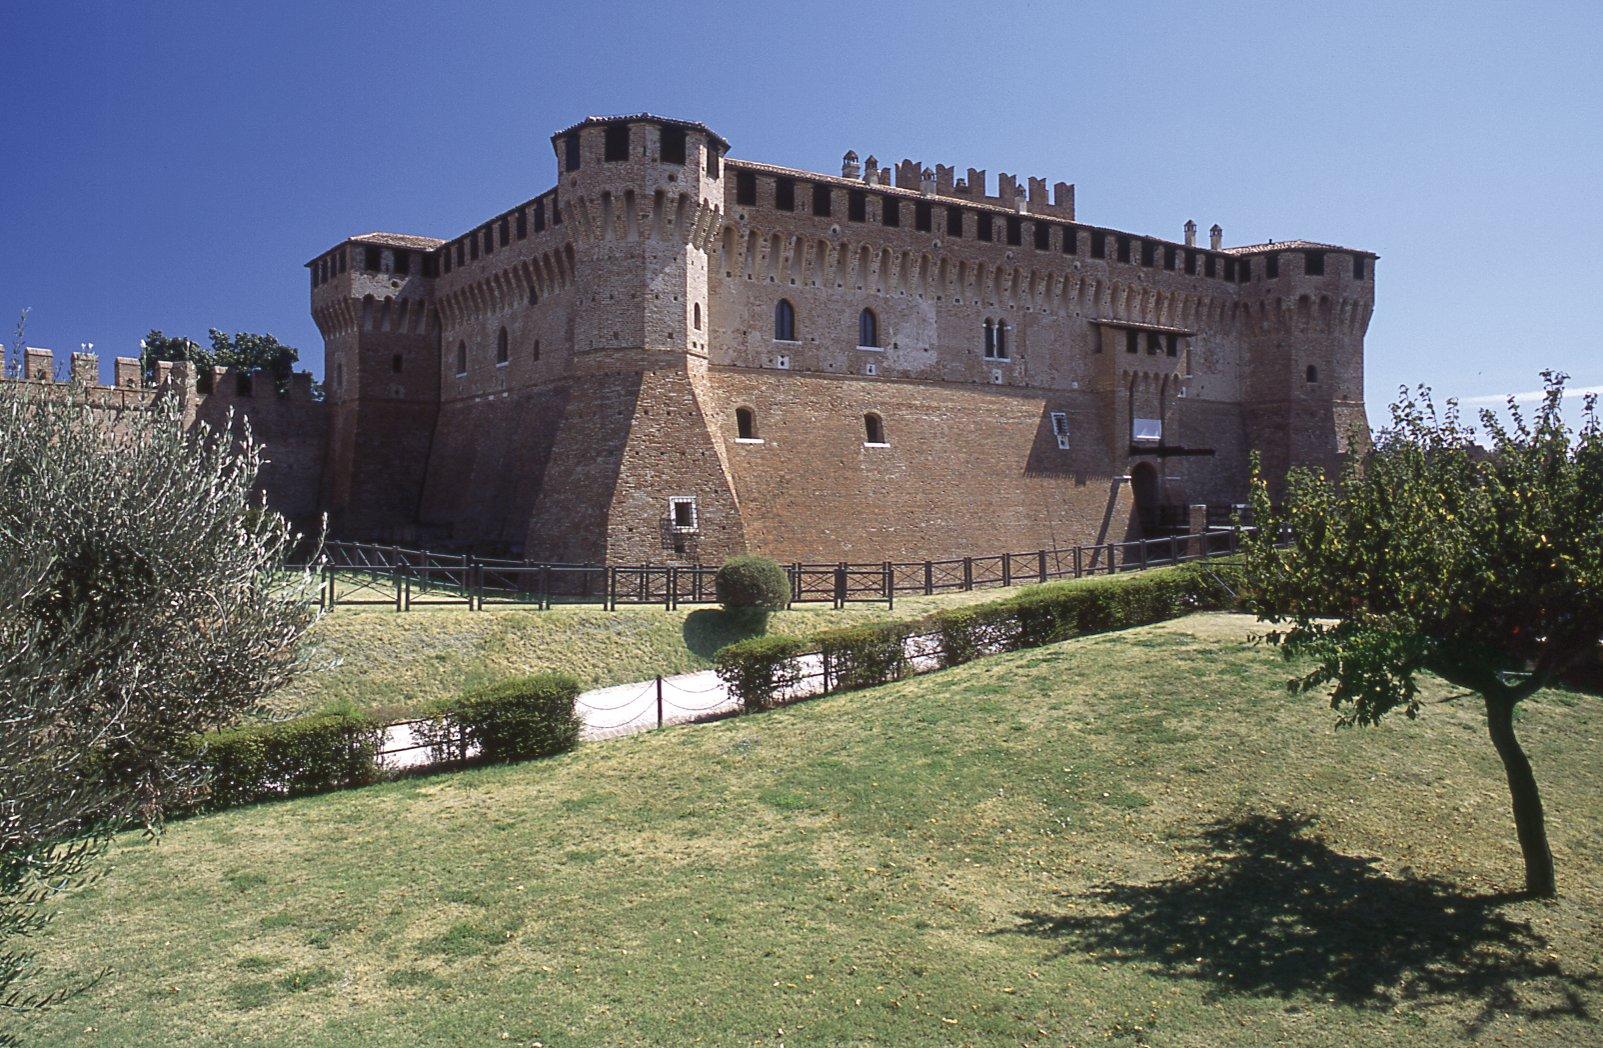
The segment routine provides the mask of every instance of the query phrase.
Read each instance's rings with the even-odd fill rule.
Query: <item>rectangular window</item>
[[[1196,267],[1197,256],[1195,250],[1187,250],[1185,254],[1184,273],[1195,275]]]
[[[460,266],[466,263],[466,244],[465,240],[458,240],[455,245],[456,265]],[[476,258],[476,252],[474,257]]]
[[[1160,334],[1156,332],[1147,332],[1146,347],[1148,355],[1156,355],[1162,350],[1162,340]]]
[[[1096,259],[1102,259],[1106,257],[1106,234],[1101,231],[1092,231],[1091,238],[1091,256]]]
[[[604,132],[604,160],[608,162],[626,161],[629,157],[629,139],[630,129],[628,124],[613,124],[605,127]]]
[[[393,272],[398,275],[409,275],[410,271],[410,252],[402,250],[396,250],[394,253],[394,265]]]
[[[957,237],[962,237],[964,222],[962,209],[949,206],[946,210],[946,231],[948,236]]]
[[[1121,235],[1116,238],[1117,252],[1117,261],[1123,263],[1127,263],[1131,262],[1132,256],[1132,241],[1130,237]]]
[[[1271,253],[1265,257],[1265,274],[1266,278],[1271,279],[1277,278],[1279,274],[1279,255]]]
[[[754,206],[756,202],[756,179],[755,174],[749,171],[738,171],[736,177],[736,205],[743,205]]]
[[[709,178],[720,178],[720,157],[719,150],[709,140],[706,144],[706,173]]]
[[[696,501],[694,497],[674,497],[669,499],[669,514],[672,527],[676,532],[685,533],[696,532],[698,523]]]
[[[1037,221],[1033,224],[1033,237],[1035,250],[1050,250],[1050,235],[1051,227],[1045,223]]]
[[[1022,242],[1022,223],[1020,218],[1009,215],[1006,219],[1006,244],[1013,246],[1020,246]]]
[[[442,252],[443,262],[443,272],[448,273],[452,272],[453,262],[452,251],[450,245],[447,245]]]
[[[1069,430],[1067,414],[1061,411],[1055,411],[1050,413],[1052,429],[1059,450],[1069,450]]]
[[[850,190],[848,194],[848,220],[855,222],[866,222],[866,193],[861,190]]]
[[[527,217],[527,212],[521,209],[516,213],[516,236],[518,240],[526,239],[528,226]]]
[[[1250,259],[1241,259],[1238,263],[1238,281],[1244,283],[1250,281],[1252,277],[1252,263]]]
[[[1166,336],[1166,355],[1172,358],[1178,358],[1178,335],[1171,333]]]
[[[1143,240],[1141,243],[1140,264],[1145,267],[1153,267],[1156,265],[1157,251],[1157,244],[1150,240]]]
[[[469,259],[476,261],[479,257],[480,240],[476,233],[469,235],[467,239],[469,251]]]
[[[881,212],[882,224],[887,227],[900,228],[900,201],[890,197],[881,197]]]
[[[1234,282],[1236,279],[1236,260],[1233,258],[1226,258],[1224,262],[1223,275],[1223,279],[1227,282]]]
[[[505,247],[510,241],[510,222],[508,218],[504,217],[498,222],[498,239],[500,247]]]
[[[1310,251],[1305,253],[1305,275],[1312,276],[1318,276],[1325,274],[1325,254],[1320,251]]]
[[[437,256],[431,252],[422,256],[422,275],[426,278],[433,278],[438,276],[438,266],[439,260]]]
[[[564,141],[565,165],[565,170],[569,172],[580,170],[581,165],[581,141],[579,132],[575,131],[566,137]]]
[[[536,234],[545,230],[545,214],[544,201],[540,200],[535,202],[533,210],[533,227]]]
[[[1178,251],[1174,246],[1165,246],[1164,251],[1164,269],[1171,271],[1177,269]]]
[[[1352,269],[1354,279],[1362,280],[1367,279],[1367,259],[1361,255],[1354,255]]]
[[[380,253],[378,248],[372,246],[364,248],[364,269],[371,271],[377,271],[380,267]]]
[[[559,203],[559,192],[553,191],[551,198],[551,224],[554,226],[562,224],[563,219]]]
[[[775,205],[779,210],[793,211],[795,207],[795,183],[793,179],[781,177],[775,180]]]
[[[484,254],[487,255],[493,253],[495,247],[494,238],[494,232],[491,226],[486,225],[482,230]]]
[[[1217,266],[1217,257],[1211,254],[1205,256],[1205,277],[1212,278],[1216,276]]]
[[[660,131],[660,161],[667,164],[682,164],[686,163],[687,143],[687,133],[685,128],[666,126]]]
[[[1133,329],[1127,329],[1125,339],[1125,349],[1128,354],[1135,354],[1139,352],[1139,333]]]
[[[344,273],[346,270],[346,261],[347,257],[346,252],[342,250],[338,253],[337,258],[338,262],[337,271],[339,273]]]
[[[991,241],[993,237],[993,215],[988,212],[978,212],[977,217],[977,229],[976,234],[977,238],[983,241]]]
[[[932,206],[927,202],[918,200],[915,204],[915,229],[920,232],[932,232]]]
[[[812,215],[820,217],[829,217],[831,213],[831,190],[827,185],[815,184],[812,190]]]
[[[1077,228],[1070,226],[1064,226],[1062,229],[1062,253],[1071,255],[1077,253]]]

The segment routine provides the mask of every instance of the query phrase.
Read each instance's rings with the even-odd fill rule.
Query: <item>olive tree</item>
[[[249,435],[185,429],[175,406],[158,399],[119,408],[110,393],[71,386],[0,381],[0,1010],[37,1007],[61,993],[19,984],[30,964],[28,937],[48,921],[58,894],[89,877],[112,832],[137,824],[158,831],[165,812],[200,788],[181,755],[193,734],[227,725],[256,708],[295,668],[297,644],[315,616],[306,576],[285,567],[296,535],[252,493],[261,457]]]
[[[1343,724],[1371,725],[1398,708],[1413,718],[1420,710],[1418,675],[1429,671],[1482,700],[1492,743],[1506,772],[1529,895],[1551,896],[1557,888],[1537,781],[1515,731],[1515,707],[1581,663],[1596,658],[1603,629],[1603,437],[1594,396],[1586,397],[1581,426],[1573,431],[1562,418],[1565,375],[1544,372],[1545,395],[1530,420],[1511,397],[1507,424],[1489,410],[1480,414],[1489,448],[1479,448],[1453,402],[1439,415],[1426,388],[1403,396],[1369,454],[1349,462],[1336,482],[1308,469],[1290,472],[1279,506],[1254,466],[1252,509],[1260,530],[1244,551],[1250,609],[1277,628],[1267,635],[1289,655],[1311,658],[1312,668],[1291,684],[1302,691],[1328,687]]]

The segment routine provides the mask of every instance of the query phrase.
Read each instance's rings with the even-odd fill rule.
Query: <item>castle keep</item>
[[[352,236],[310,261],[312,313],[326,342],[326,402],[265,394],[243,399],[224,380],[196,399],[198,414],[226,393],[251,419],[273,462],[268,495],[294,516],[314,504],[328,511],[335,536],[521,552],[532,561],[712,561],[746,550],[791,559],[906,559],[1066,547],[1161,533],[1198,502],[1222,509],[1245,500],[1249,452],[1259,451],[1272,478],[1296,463],[1333,467],[1355,427],[1363,427],[1363,341],[1374,299],[1374,254],[1305,240],[1225,248],[1217,225],[1202,245],[1191,222],[1176,241],[1078,222],[1073,185],[953,169],[846,154],[838,177],[731,158],[727,141],[702,124],[641,115],[589,118],[554,135],[555,186],[449,241],[387,232]]]

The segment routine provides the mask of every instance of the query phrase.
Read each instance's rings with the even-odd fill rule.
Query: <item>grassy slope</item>
[[[1531,1044],[1597,1044],[1599,1025],[1567,1014],[1576,1001],[1597,1010],[1603,988],[1577,984],[1603,966],[1603,772],[1597,759],[1603,703],[1562,693],[1540,696],[1520,721],[1547,796],[1564,897],[1555,903],[1490,903],[1480,895],[1519,882],[1507,802],[1478,710],[1460,703],[1431,706],[1420,721],[1339,734],[1316,698],[1284,694],[1285,666],[1244,639],[1248,620],[1213,614],[993,659],[952,671],[765,714],[590,746],[553,761],[418,780],[183,821],[156,845],[125,838],[112,877],[73,901],[43,944],[55,963],[113,969],[105,981],[27,1030],[43,1043],[485,1044],[856,1044],[1437,1044],[1473,1036]],[[1197,834],[1223,821],[1211,858],[1196,850]],[[1274,812],[1285,806],[1320,817],[1308,830]]]
[[[313,628],[307,674],[275,697],[270,706],[280,714],[311,712],[335,702],[396,715],[470,686],[514,673],[563,668],[577,675],[587,687],[628,682],[709,667],[716,649],[744,637],[716,608],[668,612],[658,608],[624,607],[614,612],[565,605],[542,612],[498,607],[478,614],[448,606],[423,608],[399,614],[389,609],[338,607]],[[772,632],[799,633],[875,620],[916,618],[939,607],[997,599],[1012,591],[990,590],[899,600],[892,611],[883,605],[859,604],[837,611],[825,606],[804,606],[772,616]]]

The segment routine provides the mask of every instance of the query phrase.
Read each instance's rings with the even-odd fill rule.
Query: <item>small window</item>
[[[443,250],[441,256],[443,263],[443,272],[450,273],[453,267],[453,259],[451,247],[448,244]]]
[[[503,327],[498,331],[497,340],[496,362],[498,366],[506,366],[509,362],[509,342],[507,330]]]
[[[1161,442],[1162,436],[1162,423],[1161,419],[1133,418],[1131,434],[1132,440],[1142,442]]]
[[[747,171],[737,171],[736,180],[736,204],[752,206],[756,204],[756,178],[754,173]]]
[[[1279,277],[1279,255],[1273,253],[1265,256],[1265,277],[1268,279],[1274,279]]]
[[[696,531],[698,527],[698,517],[695,497],[675,497],[669,499],[669,517],[673,531],[681,533],[691,533]]]
[[[537,287],[531,285],[529,290],[528,303],[531,307],[539,304],[539,293]]]
[[[479,246],[480,242],[477,234],[468,236],[467,241],[469,259],[475,261],[479,258]]]
[[[720,155],[718,150],[712,142],[708,141],[705,147],[706,160],[705,167],[707,177],[716,179],[720,177]]]
[[[812,191],[812,212],[814,216],[827,217],[831,215],[831,190],[827,185],[815,184]]]
[[[532,350],[532,359],[538,361],[541,356],[541,346],[540,342],[537,338],[533,343]]]
[[[962,237],[964,224],[963,213],[960,208],[948,207],[946,211],[946,231],[948,236],[957,237]]]
[[[581,142],[579,132],[575,131],[566,137],[564,142],[565,162],[565,170],[571,172],[581,168]]]
[[[342,251],[337,254],[338,263],[337,270],[338,273],[344,273],[346,270],[346,253]]]
[[[551,224],[554,226],[563,224],[563,219],[559,203],[559,192],[553,190],[551,197]]]
[[[1325,275],[1325,254],[1321,251],[1310,251],[1305,253],[1305,274],[1309,276]]]
[[[488,255],[494,252],[495,247],[494,230],[488,225],[483,228],[484,254]]]
[[[1317,366],[1311,364],[1306,367],[1305,374],[1305,379],[1308,384],[1317,383],[1319,379]]]
[[[774,339],[778,341],[795,341],[795,313],[793,305],[786,299],[781,299],[776,303],[774,318]]]
[[[364,249],[364,269],[371,271],[378,271],[380,267],[380,252],[378,248],[370,246]]]
[[[1007,331],[1007,326],[1004,320],[998,318],[994,323],[990,318],[986,318],[983,325],[984,355],[985,359],[1002,360],[1008,360]]]
[[[1061,247],[1062,253],[1072,255],[1077,253],[1077,229],[1074,227],[1066,226],[1062,228],[1062,238]]]
[[[1147,332],[1146,347],[1148,355],[1156,355],[1162,350],[1162,339],[1160,334],[1156,332]]]
[[[1051,227],[1045,223],[1037,221],[1033,225],[1034,249],[1045,251],[1050,249],[1050,233]]]
[[[1178,255],[1178,250],[1173,246],[1165,246],[1164,251],[1164,269],[1171,271],[1177,269]]]
[[[510,220],[506,217],[502,217],[497,224],[498,232],[498,246],[505,247],[510,241]]]
[[[1367,260],[1364,256],[1358,255],[1354,255],[1352,262],[1352,270],[1354,279],[1361,280],[1367,279]]]
[[[1015,216],[1006,216],[1006,243],[1011,246],[1020,246],[1022,242],[1022,220]]]
[[[795,183],[793,179],[781,177],[775,180],[775,207],[781,210],[795,211]]]
[[[465,341],[460,341],[457,350],[457,354],[456,373],[458,377],[462,377],[466,375],[468,370],[467,361],[467,349]]]
[[[866,193],[861,190],[850,190],[848,194],[848,220],[854,222],[866,222]]]
[[[393,272],[397,275],[409,275],[411,268],[411,253],[403,250],[398,250],[394,252],[393,266]]]
[[[1166,335],[1166,355],[1172,358],[1178,358],[1178,335],[1171,333]]]
[[[866,308],[860,311],[859,322],[859,328],[858,345],[864,347],[880,347],[879,338],[877,328],[877,317],[872,309]]]
[[[533,210],[533,228],[536,233],[543,232],[546,226],[544,201],[540,200],[535,202]]]
[[[702,325],[701,308],[699,303],[693,304],[693,328],[699,331]]]
[[[979,240],[986,241],[993,241],[993,215],[988,212],[979,212],[977,216],[977,230],[976,235]]]
[[[1217,257],[1211,254],[1205,256],[1205,277],[1212,278],[1216,276],[1217,268]]]
[[[1187,250],[1185,254],[1184,273],[1194,275],[1196,272],[1196,268],[1197,256],[1195,250]]]
[[[523,241],[527,236],[527,212],[521,209],[516,213],[516,238]]]
[[[865,444],[882,446],[887,444],[882,417],[874,412],[864,414]]]
[[[421,256],[422,275],[426,278],[434,278],[438,276],[438,258],[432,253],[426,253]]]
[[[1053,434],[1056,440],[1057,447],[1061,450],[1067,450],[1069,446],[1069,430],[1067,414],[1061,411],[1050,412],[1050,417]]]
[[[403,358],[401,354],[397,353],[392,355],[392,372],[398,374],[402,372],[403,368]]]
[[[756,440],[755,415],[750,407],[738,407],[736,411],[737,433],[737,440]]]
[[[915,204],[915,229],[920,232],[932,232],[932,206],[927,202],[918,200]]]
[[[604,160],[608,162],[617,162],[629,160],[629,147],[630,129],[628,124],[612,124],[605,127],[604,136]]]
[[[1106,234],[1098,230],[1093,230],[1091,234],[1091,257],[1095,259],[1104,259],[1106,256]]]
[[[1155,267],[1157,258],[1157,245],[1154,241],[1148,240],[1141,241],[1140,264],[1144,267]]]
[[[1224,262],[1223,275],[1223,279],[1227,282],[1236,282],[1237,262],[1235,258],[1226,258]]]
[[[459,239],[455,244],[455,262],[458,267],[466,263],[466,244],[465,239]],[[474,258],[478,257],[475,251]]]
[[[894,228],[900,227],[900,202],[894,198],[886,197],[881,197],[881,221],[884,226]]]
[[[1127,329],[1125,339],[1125,349],[1128,354],[1134,354],[1139,352],[1139,333],[1133,329]]]
[[[1132,256],[1132,239],[1127,236],[1116,236],[1116,243],[1117,261],[1123,263],[1127,263],[1131,262]]]
[[[1242,259],[1238,261],[1238,281],[1243,283],[1248,282],[1252,279],[1252,263],[1250,259]]]
[[[667,164],[685,164],[687,155],[687,130],[681,127],[664,126],[661,130],[660,145],[660,161]]]

